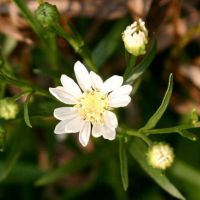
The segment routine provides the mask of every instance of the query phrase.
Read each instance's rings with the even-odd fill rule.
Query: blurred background
[[[172,72],[174,76],[174,89],[168,110],[159,123],[158,127],[167,127],[186,122],[194,107],[200,115],[200,1],[196,0],[108,0],[48,0],[51,4],[56,5],[61,16],[60,22],[67,33],[70,31],[65,24],[70,24],[77,30],[91,50],[93,56],[97,57],[97,65],[104,79],[113,74],[123,75],[125,68],[124,49],[121,37],[123,30],[136,19],[141,18],[146,22],[150,39],[155,36],[157,40],[157,55],[145,75],[137,92],[132,98],[132,102],[127,109],[118,110],[121,125],[125,123],[134,128],[141,127],[161,103],[163,95],[167,87],[168,74]],[[111,142],[100,139],[93,139],[86,148],[81,147],[76,136],[62,137],[55,137],[53,131],[57,121],[52,117],[53,109],[62,105],[54,100],[39,96],[34,96],[29,104],[30,118],[33,128],[27,127],[23,119],[23,104],[26,99],[22,97],[18,101],[20,111],[15,120],[0,120],[0,126],[4,126],[7,132],[5,147],[1,143],[0,162],[0,199],[4,200],[17,199],[23,200],[32,199],[47,199],[51,200],[68,199],[103,199],[166,200],[175,199],[165,192],[146,174],[132,157],[128,155],[129,167],[129,191],[124,192],[121,181],[119,165],[118,146],[118,141]],[[63,73],[73,77],[73,66],[74,62],[81,59],[64,39],[57,36],[54,51],[45,51],[42,47],[37,36],[24,18],[15,4],[10,0],[0,0],[0,54],[5,63],[0,65],[20,80],[26,80],[48,92],[48,88],[59,84],[59,76]],[[156,140],[169,142],[174,148],[176,159],[174,164],[166,173],[169,178],[188,200],[200,200],[200,140],[194,142],[175,134],[154,136]],[[15,96],[22,90],[14,84],[5,84],[2,98]],[[23,1],[33,13],[38,6],[38,1]],[[200,130],[195,130],[197,138]],[[5,141],[1,137],[0,141]]]

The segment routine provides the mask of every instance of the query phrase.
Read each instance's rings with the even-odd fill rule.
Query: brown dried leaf
[[[32,44],[32,40],[26,36],[16,28],[15,24],[14,26],[13,24],[9,17],[4,17],[0,16],[0,32],[5,33],[3,34],[8,35],[15,38],[16,39],[20,41],[22,41],[28,44]]]

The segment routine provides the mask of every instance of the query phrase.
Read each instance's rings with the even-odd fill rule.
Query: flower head
[[[148,42],[148,32],[145,26],[145,22],[140,19],[137,21],[136,21],[130,25],[126,27],[125,31],[122,34],[122,39],[123,39],[126,50],[131,54],[132,54],[135,56],[137,56],[142,55],[146,53],[146,46]]]
[[[54,5],[48,4],[50,3],[44,2],[46,3],[41,3],[35,12],[35,14],[37,19],[41,24],[44,28],[52,28],[50,27],[54,26],[54,24],[58,23],[59,19],[59,13],[56,6]]]
[[[14,101],[10,99],[6,98],[5,99],[1,99],[0,102],[0,118],[3,118],[7,120],[12,119],[14,119],[18,113],[19,112],[19,108],[18,104]]]
[[[62,85],[55,88],[49,88],[51,94],[55,96],[57,99],[66,104],[71,105],[70,107],[63,107],[54,109],[54,114],[55,118],[61,120],[55,128],[54,132],[57,134],[70,133],[74,133],[79,132],[79,140],[82,145],[87,146],[91,133],[93,137],[98,137],[102,136],[106,139],[111,140],[115,139],[116,135],[116,129],[118,125],[118,121],[116,115],[112,111],[113,108],[121,107],[125,107],[129,104],[131,100],[130,95],[132,88],[130,85],[122,85],[123,81],[123,77],[115,75],[111,77],[104,82],[96,73],[91,70],[90,74],[82,63],[78,61],[75,63],[74,68],[75,74],[78,84],[74,80],[69,77],[65,75],[61,75],[61,81]]]
[[[154,145],[149,149],[149,150],[147,154],[149,164],[153,167],[156,168],[164,170],[172,165],[172,164],[174,160],[174,155],[173,148],[167,144],[165,143],[159,143]]]

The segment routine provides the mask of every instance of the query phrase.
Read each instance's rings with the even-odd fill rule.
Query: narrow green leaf
[[[19,146],[15,144],[9,155],[7,161],[6,159],[5,163],[2,167],[0,171],[0,182],[6,179],[7,177],[8,176],[15,165],[15,164],[19,157],[21,153],[21,149],[22,148],[18,147]]]
[[[189,139],[193,141],[196,141],[197,138],[196,137],[194,134],[187,130],[178,130],[177,132],[184,137]]]
[[[131,84],[145,72],[150,65],[156,54],[156,40],[155,37],[152,41],[152,42],[151,46],[149,50],[143,59],[137,66],[133,68],[129,76],[126,80],[126,84],[127,83]]]
[[[36,179],[35,185],[37,186],[41,186],[49,184],[54,182],[62,178],[63,177],[68,175],[68,174],[73,172],[82,168],[84,163],[88,164],[82,160],[75,160],[72,162],[68,163],[61,166],[60,166],[54,170],[51,171],[46,173],[41,177],[37,180]],[[80,165],[80,163],[83,163],[83,164]]]
[[[195,169],[195,168],[189,165],[188,164],[181,161],[176,160],[176,161],[172,167],[170,171],[175,176],[180,179],[184,181],[186,181],[192,184],[193,185],[197,185],[195,186],[200,187],[200,174],[199,169]]]
[[[30,93],[27,97],[25,102],[24,105],[24,120],[27,126],[31,128],[32,128],[32,126],[30,122],[29,115],[28,106],[30,99],[32,95],[32,93]]]
[[[119,150],[120,166],[121,177],[122,181],[124,190],[126,191],[128,187],[128,172],[127,157],[126,147],[124,142],[122,138],[119,141]]]
[[[71,162],[64,164],[53,170],[46,173],[35,182],[36,187],[37,186],[41,186],[49,184],[54,182],[68,175],[73,172],[80,170],[89,165],[91,165],[92,162],[98,159],[98,161],[105,158],[105,153],[106,153],[108,157],[109,152],[107,151],[103,151],[99,152],[93,152],[93,153],[86,156],[84,155],[77,158],[74,158]]]
[[[131,145],[129,150],[131,155],[133,156],[146,172],[157,184],[167,192],[176,198],[184,200],[185,199],[181,193],[178,190],[169,180],[162,172],[163,171],[154,168],[150,166],[147,162],[146,154],[148,149],[147,150],[147,146],[144,143],[139,140],[134,140]]]
[[[31,184],[38,178],[43,174],[42,172],[37,165],[24,162],[17,162],[14,166],[10,172],[3,181],[5,182],[3,183],[16,184],[27,184],[31,183]],[[0,163],[0,172],[4,173],[5,167],[4,165]]]
[[[168,87],[161,104],[157,110],[142,129],[145,130],[154,128],[164,113],[167,108],[168,105],[170,100],[173,88],[173,76],[174,75],[170,74],[168,83]]]
[[[0,126],[0,152],[4,151],[5,147],[6,139],[6,131],[4,127]]]
[[[116,48],[121,40],[121,34],[124,29],[125,25],[127,24],[127,20],[126,19],[122,19],[115,24],[104,38],[99,42],[95,48],[92,53],[92,57],[97,67],[99,67],[106,62],[107,59],[113,54],[116,49]]]

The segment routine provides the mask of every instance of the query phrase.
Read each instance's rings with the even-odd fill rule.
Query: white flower
[[[145,26],[145,22],[140,19],[137,21],[136,21],[129,26],[127,26],[125,30],[122,34],[122,39],[123,39],[126,50],[131,54],[132,54],[135,56],[137,56],[142,55],[146,53],[146,46],[148,42],[148,32]]]
[[[174,160],[174,155],[173,148],[167,144],[162,142],[157,144],[156,144],[152,146],[149,150],[147,154],[149,163],[152,167],[164,170],[172,165],[172,164]]]
[[[63,107],[54,109],[54,114],[55,118],[61,120],[55,128],[54,132],[57,134],[70,133],[74,133],[79,132],[79,140],[82,145],[87,146],[91,133],[93,137],[98,137],[102,136],[106,139],[111,140],[115,139],[116,135],[116,129],[118,125],[118,121],[116,115],[112,112],[112,108],[123,107],[127,106],[130,103],[131,99],[129,95],[131,93],[132,87],[129,85],[122,85],[123,81],[123,77],[115,75],[111,77],[104,82],[96,73],[91,70],[90,74],[82,63],[78,61],[75,63],[74,68],[75,74],[78,84],[72,79],[65,75],[61,75],[61,81],[62,85],[55,88],[49,88],[50,93],[63,103],[73,106],[69,107]]]

